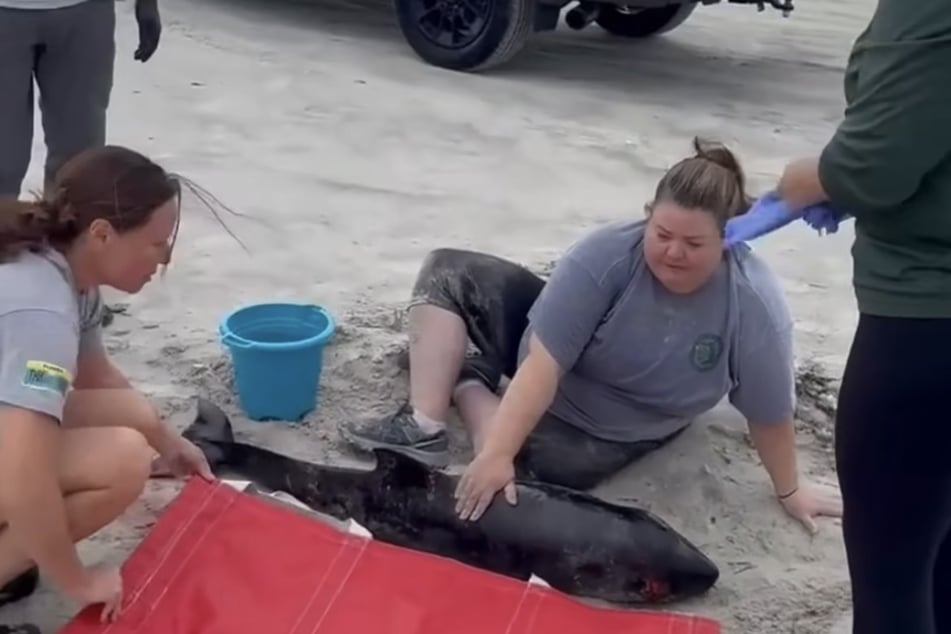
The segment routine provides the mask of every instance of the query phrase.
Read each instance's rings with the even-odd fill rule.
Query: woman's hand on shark
[[[177,477],[186,477],[197,475],[208,481],[213,481],[215,478],[205,455],[197,446],[183,436],[172,434],[165,445],[161,448],[157,464],[153,463],[153,477],[165,473]]]
[[[510,455],[492,454],[482,450],[468,466],[460,479],[455,492],[456,504],[455,509],[461,519],[477,521],[492,502],[497,492],[503,489],[506,500],[513,505],[517,503],[514,465]]]

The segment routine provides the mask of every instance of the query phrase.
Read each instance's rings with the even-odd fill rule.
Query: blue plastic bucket
[[[226,315],[219,323],[219,333],[222,343],[231,354],[238,401],[248,417],[254,420],[274,420],[297,421],[317,407],[324,348],[334,333],[335,323],[330,313],[318,305],[284,303],[265,303],[240,308]]]

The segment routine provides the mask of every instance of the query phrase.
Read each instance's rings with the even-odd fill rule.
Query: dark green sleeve
[[[819,177],[832,205],[857,217],[895,208],[914,195],[929,172],[951,153],[951,2],[934,0],[882,0],[869,27],[859,40],[850,59],[848,101],[844,118],[820,156]]]

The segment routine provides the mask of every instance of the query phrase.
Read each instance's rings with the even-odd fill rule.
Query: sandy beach
[[[161,0],[165,29],[158,54],[145,66],[131,59],[138,39],[130,2],[119,2],[118,55],[109,140],[139,149],[199,184],[249,220],[222,212],[222,219],[248,247],[247,253],[194,197],[188,197],[172,267],[137,296],[107,295],[127,308],[107,329],[107,345],[133,381],[156,400],[179,429],[188,423],[199,394],[225,406],[243,437],[309,460],[366,461],[339,440],[339,423],[389,411],[406,395],[407,379],[396,358],[406,344],[402,313],[419,262],[435,246],[454,246],[491,251],[542,270],[582,233],[607,220],[638,216],[663,170],[690,151],[694,134],[725,141],[740,155],[755,194],[772,185],[786,160],[817,151],[843,111],[842,74],[849,46],[875,8],[871,1],[802,2],[790,17],[744,5],[701,6],[684,26],[654,41],[631,42],[609,37],[597,28],[541,34],[511,63],[486,75],[456,73],[425,65],[405,45],[388,4],[380,2],[225,0]],[[708,596],[670,607],[718,618],[727,634],[839,634],[850,600],[839,522],[823,518],[814,538],[781,511],[737,413],[724,402],[671,444],[597,489],[605,498],[649,507],[704,549],[721,566],[722,578]],[[835,483],[829,406],[843,365],[855,322],[850,263],[851,226],[823,238],[798,223],[754,244],[782,278],[796,319],[796,347],[803,377],[799,439],[802,473],[815,482]],[[219,317],[240,304],[276,300],[311,301],[329,308],[338,322],[337,334],[326,353],[319,408],[303,424],[253,423],[243,419],[233,393],[228,359],[215,333]],[[176,483],[151,482],[145,495],[117,523],[80,546],[88,561],[123,557],[132,550],[176,491]],[[33,599],[0,610],[0,623],[34,622],[51,634],[75,612],[44,582]],[[39,186],[44,142],[38,132],[28,187]],[[457,425],[454,434],[457,470],[470,453]]]

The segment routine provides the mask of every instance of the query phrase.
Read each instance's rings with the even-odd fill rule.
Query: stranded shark
[[[461,520],[455,512],[454,494],[457,478],[392,450],[374,449],[376,464],[373,470],[314,464],[235,440],[230,419],[217,405],[200,398],[196,418],[183,434],[204,452],[215,474],[238,476],[268,490],[286,492],[313,510],[341,520],[353,519],[383,542],[449,558],[471,566],[527,581],[533,574],[563,593],[624,605],[668,602],[702,594],[716,583],[720,571],[708,557],[666,523],[646,510],[608,503],[590,494],[546,483],[517,481],[518,502],[513,507],[500,494],[477,521]]]

